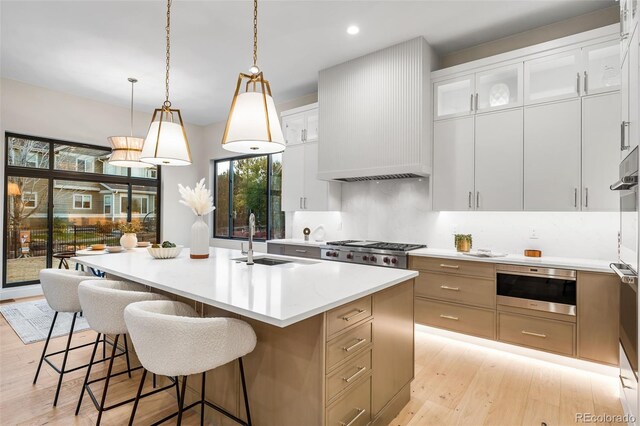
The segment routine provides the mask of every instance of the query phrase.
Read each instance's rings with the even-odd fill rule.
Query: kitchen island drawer
[[[331,370],[336,365],[342,361],[359,352],[370,344],[372,340],[372,322],[369,321],[333,339],[327,343],[326,358],[327,370]]]
[[[284,244],[284,255],[289,256],[302,257],[307,258],[320,259],[321,255],[320,248],[318,247],[303,246]]]
[[[366,426],[371,420],[371,377],[367,377],[327,409],[326,426]]]
[[[514,314],[501,312],[498,312],[498,340],[506,342],[566,355],[573,356],[575,352],[575,324],[570,322],[566,322]]]
[[[359,379],[368,375],[371,370],[371,350],[367,350],[367,351],[349,361],[328,376],[326,385],[327,391],[327,401],[331,400],[342,391],[352,385],[359,380]]]
[[[489,279],[460,276],[449,274],[429,272],[423,272],[416,279],[415,291],[416,295],[453,302],[483,307],[494,308],[496,304],[496,291],[494,279]]]
[[[480,308],[476,308],[419,298],[415,298],[415,321],[421,324],[443,328],[455,331],[486,338],[495,339],[495,311]]]
[[[331,310],[326,313],[327,329],[327,337],[330,338],[335,334],[360,321],[369,319],[372,314],[372,301],[371,296],[368,296]]]
[[[495,278],[495,268],[494,264],[477,261],[468,261],[453,259],[436,258],[416,256],[410,256],[410,262],[409,269],[414,269],[437,272],[491,278]]]

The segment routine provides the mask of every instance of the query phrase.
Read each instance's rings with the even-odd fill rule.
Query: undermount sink
[[[268,257],[253,257],[254,264],[259,264],[267,266],[274,266],[292,263],[295,261],[276,258]],[[247,262],[247,257],[242,258],[234,259],[235,261],[240,262]]]

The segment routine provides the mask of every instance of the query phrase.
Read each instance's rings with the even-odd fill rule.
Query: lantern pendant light
[[[227,122],[222,142],[223,148],[229,151],[247,154],[268,154],[280,152],[285,149],[285,141],[278,117],[269,82],[265,80],[262,72],[257,65],[257,0],[254,0],[254,28],[253,51],[253,65],[250,69],[250,74],[240,73],[238,79]],[[244,91],[240,93],[243,81],[246,80]]]
[[[192,163],[190,150],[181,114],[179,109],[172,108],[169,99],[170,44],[170,24],[171,0],[167,0],[166,29],[166,63],[165,86],[165,100],[161,108],[155,109],[140,158],[141,161],[157,165],[181,166],[188,165]]]
[[[130,136],[113,136],[108,138],[112,148],[112,153],[108,162],[111,165],[120,167],[141,168],[146,168],[151,167],[153,165],[139,161],[145,139],[133,137],[133,105],[134,85],[138,80],[134,78],[127,78],[131,85],[130,127]]]

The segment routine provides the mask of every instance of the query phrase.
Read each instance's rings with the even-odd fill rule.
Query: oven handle
[[[620,269],[618,264],[611,263],[609,266],[616,274],[620,279],[622,283],[629,284],[636,284],[637,280],[637,276],[635,275],[630,274],[626,274]]]
[[[610,190],[615,191],[626,190],[638,185],[638,176],[625,176],[610,186]]]

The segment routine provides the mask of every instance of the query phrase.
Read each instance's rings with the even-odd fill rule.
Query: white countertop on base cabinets
[[[471,261],[483,262],[499,264],[509,264],[566,269],[585,271],[609,273],[613,273],[609,266],[612,261],[576,258],[550,257],[545,256],[538,258],[526,257],[522,255],[512,254],[508,254],[502,257],[478,257],[464,254],[453,250],[425,248],[411,251],[409,256],[418,256]]]
[[[176,259],[154,259],[146,249],[135,249],[120,253],[91,256],[75,257],[74,261],[110,274],[143,284],[279,327],[284,327],[416,277],[418,273],[413,271],[298,258],[255,253],[254,259],[265,256],[290,260],[294,263],[275,266],[257,264],[250,266],[236,259],[245,258],[240,251],[220,248],[210,248],[210,257],[206,259],[190,259],[189,249],[185,248]]]

